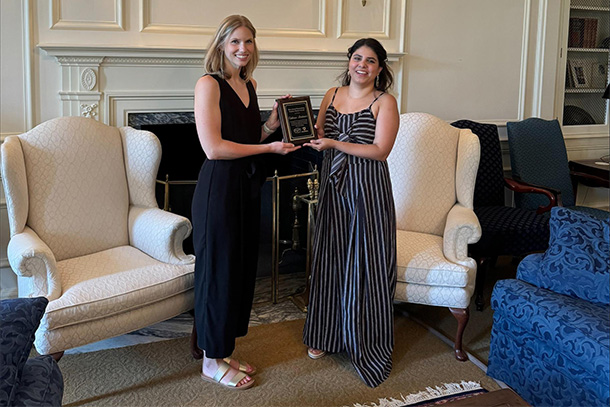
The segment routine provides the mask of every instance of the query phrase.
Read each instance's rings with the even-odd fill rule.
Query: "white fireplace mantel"
[[[128,114],[132,112],[161,112],[192,111],[194,83],[203,72],[203,60],[206,52],[204,48],[180,48],[117,46],[80,46],[56,44],[39,44],[38,48],[56,60],[60,67],[62,80],[59,95],[62,105],[62,114],[92,117],[114,126],[126,125]],[[337,85],[336,77],[347,67],[347,57],[345,52],[321,50],[261,50],[259,63],[256,73],[260,107],[268,110],[277,98],[287,94],[311,96],[314,107],[318,106],[328,88]],[[395,74],[395,89],[402,89],[402,60],[406,53],[393,53],[388,55],[388,61]],[[401,91],[394,93],[399,100]]]
[[[39,44],[38,48],[44,50],[48,55],[56,57],[61,64],[76,63],[131,64],[168,64],[172,65],[181,64],[201,65],[206,52],[205,48],[182,48],[144,47],[82,46]],[[345,52],[318,50],[260,50],[260,65],[268,65],[317,66],[322,64],[326,65],[330,64],[343,67],[347,61]],[[388,53],[389,62],[398,62],[407,53]]]

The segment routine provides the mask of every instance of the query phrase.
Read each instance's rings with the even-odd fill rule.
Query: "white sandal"
[[[323,357],[326,356],[327,352],[325,351],[320,350],[312,348],[308,348],[308,352],[307,350],[308,356],[312,359],[318,359]]]
[[[249,388],[254,385],[254,379],[251,380],[245,384],[238,386],[239,382],[244,379],[247,375],[239,370],[231,379],[228,383],[222,383],[221,381],[222,379],[230,369],[238,370],[233,368],[229,364],[225,362],[219,366],[213,377],[210,377],[202,373],[201,374],[201,378],[206,381],[213,383],[215,383],[232,390],[244,390]]]

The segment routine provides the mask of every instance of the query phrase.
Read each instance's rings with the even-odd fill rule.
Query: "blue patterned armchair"
[[[610,400],[610,221],[597,219],[580,211],[557,207],[551,210],[549,249],[544,253],[527,256],[519,265],[516,279],[502,280],[497,283],[492,294],[494,317],[491,339],[488,376],[504,381],[533,406],[609,406]]]
[[[62,375],[57,363],[50,355],[40,356],[29,358],[35,334],[49,300],[43,297],[36,298],[19,298],[0,301],[0,406],[61,406],[64,386]]]

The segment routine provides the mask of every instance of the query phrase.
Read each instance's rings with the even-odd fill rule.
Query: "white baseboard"
[[[9,299],[18,297],[18,290],[16,287],[14,288],[0,289],[0,300]]]

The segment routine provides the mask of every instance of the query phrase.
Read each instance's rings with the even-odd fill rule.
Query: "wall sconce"
[[[366,0],[362,0],[362,5],[363,7],[366,6],[366,2],[368,2]]]

